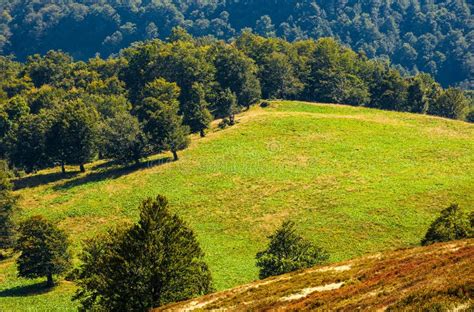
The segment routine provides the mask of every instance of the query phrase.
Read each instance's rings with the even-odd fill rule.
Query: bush
[[[73,299],[81,301],[82,310],[127,311],[147,311],[151,308],[205,294],[212,290],[212,283],[209,269],[203,260],[204,255],[192,230],[177,216],[170,213],[168,209],[168,202],[164,197],[158,196],[156,200],[150,199],[143,201],[140,207],[140,219],[137,224],[125,229],[112,231],[106,235],[89,241],[82,256],[83,263],[77,275],[77,283],[80,288]]]
[[[424,246],[439,242],[443,242],[462,239],[472,237],[473,233],[471,216],[469,216],[463,212],[461,208],[456,204],[452,204],[447,208],[441,211],[441,215],[431,224],[424,238],[420,243]]]
[[[285,221],[282,225],[273,235],[269,236],[270,242],[266,250],[260,252],[256,254],[257,265],[260,269],[259,276],[261,279],[294,271],[299,269],[306,268],[325,262],[329,257],[328,253],[297,234],[295,228],[295,224],[290,221]]]

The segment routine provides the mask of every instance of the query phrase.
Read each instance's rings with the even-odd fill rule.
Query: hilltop
[[[233,289],[199,298],[182,303],[166,306],[155,311],[208,311],[222,309],[229,311],[262,311],[266,310],[289,311],[302,311],[306,310],[319,311],[337,310],[342,311],[436,311],[448,309],[452,311],[471,311],[474,307],[474,267],[472,263],[474,256],[474,239],[463,241],[458,241],[385,253],[380,253],[328,266],[317,267],[272,278],[237,287]]]
[[[58,223],[70,234],[76,255],[81,251],[81,241],[116,225],[136,219],[138,204],[143,198],[163,194],[169,198],[171,208],[186,220],[197,234],[214,278],[216,289],[221,290],[257,279],[254,255],[264,247],[268,235],[287,218],[294,220],[303,234],[329,251],[333,262],[345,260],[366,254],[418,244],[429,224],[441,210],[454,201],[466,209],[471,209],[474,198],[472,191],[474,172],[474,125],[463,122],[434,117],[347,106],[275,101],[267,108],[255,107],[237,117],[237,125],[224,129],[215,128],[204,138],[193,137],[190,148],[182,152],[180,161],[172,162],[168,154],[155,156],[139,168],[122,168],[100,161],[86,166],[87,173],[71,172],[65,178],[59,168],[41,171],[14,181],[22,210],[20,218],[40,214]],[[1,262],[0,304],[8,311],[35,304],[35,311],[72,310],[76,306],[69,301],[74,285],[66,281],[52,292],[41,294],[30,291],[37,282],[15,278],[14,261]]]

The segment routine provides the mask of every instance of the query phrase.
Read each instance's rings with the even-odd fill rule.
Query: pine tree
[[[453,204],[441,211],[440,216],[433,221],[421,243],[423,245],[429,245],[438,242],[442,242],[472,237],[474,236],[474,230],[472,227],[472,215],[468,216],[457,204]]]
[[[290,221],[285,221],[282,225],[274,234],[269,237],[270,242],[266,250],[259,252],[256,257],[257,261],[257,265],[260,269],[259,276],[261,279],[294,271],[299,269],[306,268],[322,263],[329,258],[328,254],[322,249],[297,234],[295,228],[295,224]]]
[[[54,286],[53,276],[59,274],[63,273],[68,270],[71,264],[71,257],[68,248],[69,243],[66,235],[63,231],[58,229],[54,224],[40,216],[35,216],[19,224],[19,236],[15,248],[15,250],[21,253],[17,261],[18,274],[22,277],[30,278],[47,277],[47,286],[51,287]]]
[[[77,282],[80,287],[75,296],[75,300],[80,300],[83,310],[93,310],[146,311],[151,308],[205,294],[212,290],[211,276],[208,268],[203,260],[204,254],[201,249],[192,230],[176,215],[169,213],[167,198],[159,196],[154,200],[150,198],[143,201],[140,207],[140,218],[138,223],[126,229],[113,231],[103,236],[89,241],[84,252]]]

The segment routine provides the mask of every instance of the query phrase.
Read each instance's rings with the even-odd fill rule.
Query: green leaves
[[[40,216],[35,216],[21,223],[19,227],[19,236],[15,246],[15,250],[21,253],[17,261],[18,272],[19,276],[28,278],[47,277],[49,286],[52,286],[52,276],[63,273],[68,270],[71,264],[71,257],[68,248],[68,240],[66,234],[60,230],[53,224]]]
[[[430,226],[424,238],[421,242],[422,245],[429,245],[438,242],[442,242],[467,238],[474,236],[474,229],[472,228],[473,214],[469,217],[457,204],[453,204],[441,211],[440,215]]]
[[[172,302],[178,301],[205,294],[212,290],[211,276],[208,268],[203,259],[204,255],[192,230],[177,216],[169,212],[167,199],[159,195],[155,200],[149,198],[143,201],[140,207],[140,219],[137,224],[125,229],[113,231],[106,235],[92,240],[88,243],[82,257],[83,263],[80,269],[78,284],[80,288],[76,294],[75,299],[80,300],[83,310],[98,309],[132,311],[143,311]]]
[[[257,261],[257,265],[260,269],[259,277],[262,279],[272,276],[287,273],[299,269],[311,267],[317,264],[321,264],[327,260],[329,256],[325,251],[297,234],[295,228],[295,224],[290,221],[285,221],[282,225],[274,234],[269,237],[270,242],[266,250],[259,252],[256,257]]]

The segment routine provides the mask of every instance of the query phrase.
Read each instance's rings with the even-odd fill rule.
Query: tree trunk
[[[84,173],[85,172],[85,168],[83,164],[80,164],[80,172]]]
[[[205,133],[204,129],[201,129],[200,131],[200,135],[201,137],[205,137]]]
[[[52,287],[54,286],[54,282],[53,277],[51,273],[48,273],[47,278],[47,287]]]
[[[178,161],[179,159],[177,152],[177,151],[172,150],[174,151],[172,151],[173,155],[174,161]]]
[[[63,174],[67,172],[66,171],[65,167],[64,162],[61,162],[61,169]]]

